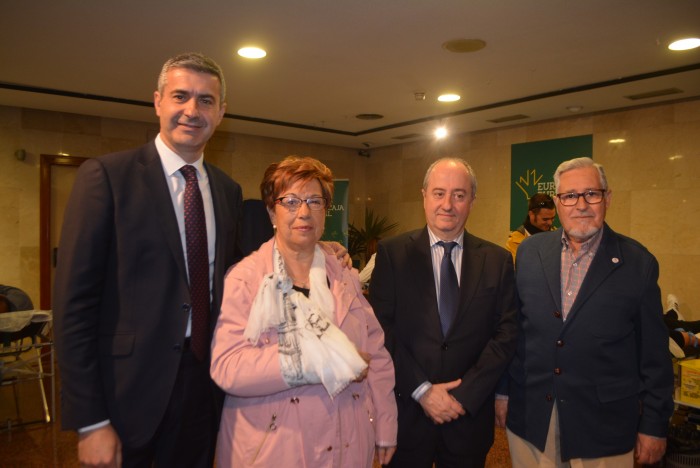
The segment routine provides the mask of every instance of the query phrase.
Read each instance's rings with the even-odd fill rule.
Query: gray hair
[[[477,186],[477,180],[474,171],[471,167],[468,162],[463,159],[454,157],[445,157],[437,160],[432,163],[427,170],[423,182],[423,189],[426,190],[428,185],[429,178],[432,172],[437,165],[443,162],[452,162],[463,165],[466,169],[468,173],[470,179],[472,191],[472,198],[476,198]]]
[[[222,69],[214,60],[200,53],[188,52],[172,57],[165,62],[158,78],[157,88],[159,93],[163,94],[163,90],[167,83],[167,73],[172,69],[183,68],[202,73],[206,73],[214,76],[220,81],[220,105],[224,104],[226,96],[226,85]]]
[[[579,157],[561,163],[557,168],[554,174],[555,191],[559,192],[560,177],[562,174],[571,170],[590,167],[594,167],[598,171],[600,184],[602,189],[608,190],[608,185],[606,176],[602,165],[593,161],[590,157]]]

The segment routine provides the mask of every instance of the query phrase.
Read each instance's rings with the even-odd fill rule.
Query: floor
[[[74,432],[60,430],[60,408],[57,408],[56,415],[57,420],[49,423],[39,422],[22,425],[16,425],[22,421],[34,421],[43,419],[43,413],[38,381],[20,383],[15,386],[20,420],[18,418],[12,385],[0,385],[0,466],[4,468],[18,468],[77,467],[77,437]],[[511,468],[505,432],[501,430],[496,430],[494,445],[487,459],[486,468]],[[49,388],[47,379],[47,393]]]

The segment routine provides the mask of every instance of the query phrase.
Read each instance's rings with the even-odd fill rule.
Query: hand
[[[121,467],[121,441],[111,425],[107,425],[86,433],[79,435],[78,450],[78,454],[79,462],[81,467],[93,467],[116,468]]]
[[[502,428],[506,428],[506,422],[508,407],[508,399],[495,399],[495,423],[496,427]]]
[[[393,446],[391,447],[376,447],[377,460],[380,465],[387,465],[390,461],[397,448]]]
[[[635,458],[638,464],[653,464],[660,460],[665,453],[666,449],[666,439],[655,438],[644,434],[638,433],[638,435],[635,450]]]
[[[361,351],[358,350],[358,352],[362,358],[367,364],[365,368],[357,378],[352,381],[355,382],[360,382],[364,380],[367,376],[369,371],[369,364],[371,360],[371,355],[368,353]]]
[[[352,260],[347,250],[341,243],[325,241],[320,243],[323,249],[328,253],[336,256],[340,262],[344,264],[347,269],[352,269]]]
[[[433,384],[431,388],[423,395],[419,402],[423,408],[426,415],[436,424],[442,424],[453,420],[466,414],[465,410],[459,402],[448,392],[461,384],[461,378],[451,382],[439,384]]]

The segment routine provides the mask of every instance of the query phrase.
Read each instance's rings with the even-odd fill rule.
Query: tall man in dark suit
[[[555,172],[556,206],[563,229],[526,238],[518,250],[516,281],[521,304],[520,331],[516,355],[510,368],[510,387],[507,419],[508,435],[513,466],[633,467],[635,457],[639,464],[653,464],[664,454],[668,424],[673,408],[673,380],[667,330],[664,325],[658,280],[659,266],[654,256],[638,242],[614,232],[604,222],[611,195],[603,168],[588,158],[577,158],[561,164]]]
[[[465,225],[476,195],[476,178],[470,166],[462,159],[446,158],[434,162],[426,173],[422,191],[427,227],[380,242],[370,286],[370,300],[386,334],[386,345],[394,359],[396,374],[396,394],[399,413],[398,447],[390,466],[429,468],[435,463],[437,467],[482,467],[494,436],[494,388],[514,353],[516,333],[516,299],[514,286],[512,257],[505,249],[467,233]]]
[[[154,141],[134,150],[105,155],[85,162],[80,168],[66,211],[59,251],[54,298],[55,332],[62,386],[62,427],[79,431],[79,458],[82,466],[165,466],[211,467],[222,396],[209,377],[209,342],[220,306],[224,274],[237,256],[242,199],[240,186],[220,170],[202,160],[205,145],[221,121],[226,107],[224,77],[217,63],[199,54],[183,54],[165,62],[154,95],[156,113],[160,119],[160,132]],[[199,193],[197,213],[202,224],[198,243],[190,243],[188,190]],[[199,274],[192,273],[194,251],[201,251]],[[195,294],[195,275],[202,286],[203,294]],[[203,306],[193,308],[196,296]]]

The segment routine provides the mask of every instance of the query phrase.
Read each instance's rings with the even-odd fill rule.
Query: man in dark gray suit
[[[673,410],[673,380],[667,330],[662,319],[662,307],[658,283],[659,266],[653,255],[638,242],[616,233],[603,222],[612,197],[602,166],[587,158],[577,158],[561,164],[555,172],[556,205],[562,229],[532,236],[523,241],[518,251],[516,282],[521,304],[517,353],[509,370],[510,388],[507,415],[508,438],[514,467],[546,466],[616,467],[655,463],[664,455],[669,419]]]
[[[386,346],[394,358],[399,427],[397,451],[390,465],[403,468],[458,467],[482,467],[494,437],[494,389],[515,350],[517,308],[514,284],[512,255],[503,248],[465,232],[465,225],[476,195],[476,178],[470,166],[461,159],[447,158],[436,161],[427,171],[422,190],[427,227],[380,242],[370,286],[370,301],[386,335]]]
[[[226,110],[224,77],[218,65],[207,57],[190,53],[171,58],[162,68],[154,98],[156,112],[160,119],[160,132],[154,141],[136,149],[89,159],[80,168],[66,211],[60,243],[53,305],[56,341],[62,386],[62,428],[78,430],[80,466],[170,466],[211,467],[222,396],[209,377],[209,341],[220,307],[224,273],[237,257],[242,200],[240,186],[219,169],[203,161],[204,147],[221,121]],[[190,261],[185,220],[185,185],[200,191],[206,228],[201,237],[203,292],[202,322],[196,328],[191,318]],[[207,342],[195,348],[195,329],[202,330]],[[186,184],[184,173],[195,176]]]

